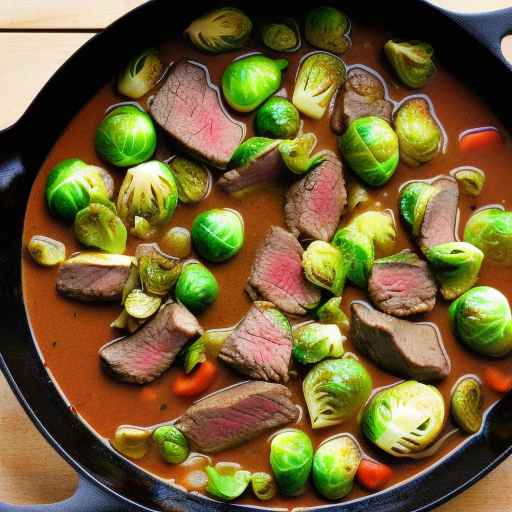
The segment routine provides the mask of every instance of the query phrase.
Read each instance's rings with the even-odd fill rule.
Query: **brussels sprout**
[[[483,419],[482,411],[483,407],[482,387],[479,381],[475,377],[467,376],[459,380],[452,393],[451,400],[451,409],[452,415],[457,425],[464,431],[470,434],[474,434],[480,430]]]
[[[191,252],[191,248],[192,244],[190,231],[183,227],[173,227],[164,235],[160,241],[170,256],[183,259],[189,256]]]
[[[120,218],[109,208],[101,204],[93,203],[78,212],[75,218],[74,227],[75,236],[79,242],[86,246],[100,249],[110,253],[123,254],[126,248],[127,236],[127,230]]]
[[[395,172],[399,160],[398,137],[388,123],[379,117],[370,116],[360,118],[351,123],[347,130],[339,139],[339,144],[342,155],[351,169],[367,184],[373,186],[380,186],[388,182]]]
[[[261,38],[263,43],[269,48],[275,51],[282,52],[293,52],[300,48],[301,44],[300,30],[294,19],[288,18],[278,22],[266,23],[261,30]]]
[[[222,77],[222,89],[227,102],[235,110],[241,112],[250,112],[254,110],[277,91],[280,87],[282,78],[281,73],[288,65],[288,61],[284,59],[273,60],[263,55],[257,54],[233,61],[225,70]]]
[[[442,139],[442,133],[437,122],[434,118],[430,110],[430,106],[426,99],[418,97],[407,100],[403,102],[395,116],[394,121],[394,125],[399,144],[400,158],[407,164],[413,166],[418,166],[433,159],[439,152],[440,146]]]
[[[314,484],[319,493],[327,499],[334,500],[340,499],[348,495],[352,490],[354,478],[362,458],[361,451],[358,445],[350,435],[343,434],[328,440],[321,444],[314,455],[312,472]]]
[[[181,272],[181,265],[178,259],[168,258],[161,256],[141,256],[138,261],[140,279],[144,291],[149,294],[159,296],[165,296],[176,282]]]
[[[212,273],[203,265],[199,263],[190,263],[185,265],[178,279],[175,292],[177,299],[186,307],[195,313],[199,313],[203,311],[211,304],[215,301],[219,293],[219,287],[217,281]]]
[[[155,50],[153,49],[147,49],[140,54],[133,58],[120,75],[118,79],[117,86],[119,93],[131,98],[136,99],[140,98],[152,89],[157,83],[163,72],[163,66]]]
[[[412,454],[422,451],[434,442],[439,435],[444,425],[445,411],[444,399],[436,387],[413,381],[407,381],[384,389],[376,394],[367,405],[362,416],[361,426],[364,434],[370,441],[386,452],[397,457],[406,457]]]
[[[312,8],[307,15],[305,21],[305,39],[312,45],[337,54],[343,54],[350,46],[350,40],[348,36],[350,31],[350,22],[346,15],[334,7],[324,6]]]
[[[143,217],[135,216],[133,221],[133,225],[130,230],[130,234],[142,240],[148,240],[156,236],[157,230]]]
[[[343,344],[346,339],[341,333],[339,327],[333,324],[309,323],[293,330],[293,347],[292,352],[295,360],[302,364],[307,364],[316,363],[327,358],[338,358],[342,356],[344,352]]]
[[[188,442],[182,433],[173,425],[165,425],[157,428],[153,433],[153,440],[159,449],[161,457],[167,462],[171,464],[180,464],[188,458],[189,452]]]
[[[281,493],[286,496],[297,496],[303,493],[305,484],[308,479],[311,470],[313,458],[313,447],[310,439],[304,432],[295,429],[291,429],[279,433],[273,437],[271,442],[270,457],[270,464],[279,489]]]
[[[334,324],[338,326],[340,330],[344,333],[348,332],[350,325],[349,319],[348,318],[341,308],[341,297],[333,297],[326,302],[321,306],[320,306],[316,312],[317,319],[324,324]]]
[[[433,48],[427,43],[419,41],[401,41],[389,40],[384,47],[385,53],[391,65],[402,82],[407,86],[414,89],[423,87],[431,78],[435,71],[435,66],[433,62]]]
[[[205,352],[205,348],[204,335],[203,335],[188,346],[186,348],[184,356],[184,370],[186,374],[191,373],[194,368],[198,365],[206,361],[207,359]]]
[[[147,319],[137,319],[130,316],[124,308],[116,319],[110,324],[110,327],[121,330],[126,330],[131,333],[134,333]]]
[[[349,212],[354,211],[359,205],[364,204],[369,201],[370,197],[366,189],[360,185],[357,181],[351,181],[348,186],[347,195],[347,207]]]
[[[351,228],[367,236],[374,244],[376,255],[379,257],[388,255],[393,253],[395,248],[397,235],[393,214],[390,209],[383,211],[367,211],[358,215],[351,221],[347,227]]]
[[[334,94],[346,79],[346,67],[342,60],[330,54],[322,52],[316,52],[308,56],[301,64],[296,80],[293,94],[292,101],[299,111],[308,116],[314,119],[321,119],[324,115]]]
[[[226,328],[224,329],[212,329],[208,330],[199,338],[187,347],[184,356],[184,369],[186,374],[190,373],[200,363],[204,362],[208,359],[212,360],[216,359],[224,343],[233,331],[233,328]]]
[[[264,472],[257,472],[252,474],[251,481],[252,488],[253,492],[258,499],[262,501],[266,501],[272,499],[276,495],[277,491],[276,485],[272,475]]]
[[[224,474],[220,472],[215,468],[207,465],[206,470],[208,477],[207,492],[213,496],[224,501],[230,501],[239,497],[247,488],[251,480],[251,474],[249,471],[237,470]]]
[[[311,424],[314,429],[327,427],[342,423],[357,414],[364,405],[372,390],[372,380],[366,369],[357,360],[350,358],[344,359],[331,359],[320,362],[310,370],[303,382],[303,392],[310,416]]]
[[[473,286],[477,280],[481,265],[484,255],[480,250],[471,244],[463,242],[450,242],[434,246],[426,252],[426,256],[437,278],[441,285],[441,293],[446,300],[451,300],[456,298]]]
[[[100,168],[88,165],[80,159],[71,158],[62,161],[51,170],[46,183],[46,198],[49,209],[52,214],[66,220],[73,220],[78,212],[88,206],[91,202],[104,203],[109,202],[110,192],[106,181],[111,180],[110,175]]]
[[[317,143],[317,139],[314,133],[306,133],[292,140],[284,140],[279,145],[279,152],[284,163],[289,170],[295,174],[303,174],[310,171],[324,160],[324,152],[321,151],[311,156],[311,154]]]
[[[35,262],[43,266],[55,266],[64,261],[66,257],[66,250],[65,245],[61,242],[45,236],[35,235],[30,238],[27,248],[34,262]]]
[[[506,266],[512,266],[512,212],[505,211],[499,207],[489,207],[476,212],[471,216],[466,225],[464,231],[464,241],[472,244],[477,247],[483,252],[487,259],[496,264]]]
[[[151,226],[158,227],[170,221],[177,206],[178,194],[175,178],[166,164],[155,160],[141,164],[128,170],[121,186],[117,201],[117,206],[120,216],[127,225],[134,226],[135,217],[145,218]]]
[[[199,214],[193,221],[191,233],[194,246],[201,256],[212,262],[217,262],[224,261],[232,257],[238,253],[242,247],[244,242],[244,231],[243,220],[240,214],[234,210],[225,208],[223,209],[214,209],[205,211]]]
[[[120,453],[128,458],[136,460],[141,459],[145,456],[148,450],[148,440],[151,436],[151,431],[137,427],[121,426],[116,429],[114,437],[111,442],[113,447]]]
[[[253,161],[259,158],[279,145],[280,141],[264,137],[251,137],[238,146],[232,156],[230,163],[230,167],[244,167],[248,165]]]
[[[407,226],[414,236],[418,236],[420,232],[421,227],[427,206],[430,200],[438,193],[438,189],[426,182],[415,181],[408,184],[400,190],[399,207],[401,215]]]
[[[255,119],[255,130],[258,135],[278,139],[288,139],[296,136],[300,127],[300,116],[295,106],[285,98],[274,96],[267,100],[258,110]]]
[[[512,351],[512,316],[509,303],[506,297],[496,289],[486,286],[480,286],[469,290],[453,302],[449,309],[450,316],[454,330],[458,338],[471,349],[485,356],[498,357],[504,356]]]
[[[138,289],[134,289],[129,293],[124,302],[126,312],[132,317],[139,319],[147,319],[157,312],[162,302],[161,297],[151,296]]]
[[[200,201],[206,197],[210,191],[212,178],[210,173],[205,166],[187,158],[181,157],[175,157],[169,164],[170,169],[174,176],[177,186],[179,200],[184,203],[195,203]]]
[[[222,7],[211,11],[193,21],[185,31],[190,40],[198,49],[211,53],[219,53],[233,51],[242,48],[248,39],[252,30],[252,21],[240,10],[233,7]]]
[[[484,186],[486,178],[485,173],[476,167],[466,166],[454,169],[450,173],[457,181],[461,190],[467,195],[474,197],[478,197],[480,194]]]
[[[149,115],[144,111],[133,105],[125,105],[113,109],[108,113],[97,128],[95,136],[95,146],[98,153],[104,160],[118,167],[130,167],[141,163],[149,159],[153,154],[156,148],[157,137],[155,128]]]
[[[373,266],[375,256],[374,251],[374,245],[370,239],[364,234],[356,230],[349,228],[344,228],[337,231],[331,243],[340,249],[344,260],[347,271],[346,277],[357,286],[363,289],[367,287],[368,280]]]

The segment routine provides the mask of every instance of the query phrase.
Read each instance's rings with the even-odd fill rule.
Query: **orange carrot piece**
[[[191,397],[199,395],[205,391],[213,382],[217,374],[217,367],[212,361],[205,361],[196,367],[196,368],[192,373],[188,375],[183,372],[178,375],[171,385],[172,392],[177,396],[184,397]]]
[[[496,145],[502,144],[503,140],[499,132],[494,129],[490,128],[477,131],[469,132],[462,136],[459,142],[459,148],[462,153],[470,152],[476,150],[491,148]]]
[[[380,490],[386,487],[393,475],[393,470],[387,465],[368,459],[363,459],[358,468],[356,475],[358,482],[368,490]]]
[[[499,393],[506,393],[512,390],[512,374],[505,372],[499,369],[492,367],[490,367],[485,369],[483,376],[483,380],[486,386],[491,389]]]

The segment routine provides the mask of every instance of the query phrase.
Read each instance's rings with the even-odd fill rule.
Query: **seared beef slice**
[[[133,383],[142,384],[153,381],[169,368],[184,345],[195,336],[201,334],[202,330],[195,317],[185,308],[181,305],[176,303],[168,303],[161,308],[157,315],[142,327],[133,335],[115,340],[103,346],[99,352],[104,368],[111,374],[120,380]]]
[[[371,275],[368,284],[369,295],[374,305],[383,312],[400,317],[431,311],[435,307],[437,288],[434,278],[426,262],[422,260],[413,252],[407,249],[395,255],[379,259],[374,262]]]
[[[256,381],[243,383],[214,394],[197,402],[186,411],[177,421],[175,425],[184,434],[191,445],[192,449],[204,453],[214,453],[234,447],[259,436],[271,429],[280,427],[297,420],[299,412],[298,408],[291,402],[291,393],[284,385]]]
[[[225,168],[230,160],[233,153],[245,136],[245,125],[231,118],[222,105],[218,89],[211,84],[206,68],[190,61],[183,60],[172,66],[166,81],[157,94],[150,108],[151,114],[161,127],[170,135],[179,142],[181,146],[190,153],[218,168]]]
[[[438,380],[445,377],[450,373],[451,366],[439,332],[433,324],[425,323],[415,323],[400,319],[380,312],[361,302],[353,302],[351,308],[352,314],[350,335],[357,349],[364,355],[370,358],[379,366],[385,370],[392,372],[404,377],[423,381]]]
[[[248,376],[254,379],[277,382],[287,382],[289,378],[288,374],[292,347],[291,327],[286,317],[270,303],[258,301],[254,303],[249,311],[223,345],[219,356],[221,360]]]
[[[302,257],[303,251],[302,247],[295,237],[280,227],[273,226],[256,253],[255,259],[248,282],[247,290],[253,299],[258,296],[273,303],[282,311],[289,314],[303,315],[318,304],[321,298],[319,289],[305,279],[302,267]]]
[[[303,178],[291,186],[286,196],[285,215],[287,225],[292,234],[308,239],[329,241],[333,237],[346,204],[346,192],[341,163],[334,153],[326,151],[324,161],[317,167],[311,171]]]

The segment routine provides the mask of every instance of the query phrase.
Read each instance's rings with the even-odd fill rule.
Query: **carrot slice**
[[[393,475],[393,470],[387,465],[367,459],[363,459],[358,468],[356,475],[358,482],[368,490],[382,490],[389,482]]]
[[[205,361],[198,366],[192,373],[188,375],[183,372],[178,375],[171,385],[171,389],[176,396],[185,397],[191,397],[196,396],[204,392],[213,382],[217,373],[217,367],[212,361]]]
[[[496,129],[490,128],[480,130],[467,132],[460,137],[459,145],[460,151],[464,153],[476,150],[491,148],[494,146],[502,144],[503,140],[499,132]]]
[[[487,387],[499,393],[506,393],[512,390],[512,374],[508,373],[493,367],[490,367],[485,369],[483,376],[483,380]]]

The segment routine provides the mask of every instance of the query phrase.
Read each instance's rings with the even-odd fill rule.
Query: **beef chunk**
[[[252,378],[260,380],[278,382],[287,382],[289,378],[288,374],[292,347],[292,341],[291,328],[287,318],[270,303],[258,301],[254,303],[249,311],[226,341],[223,346],[219,355],[220,359]]]
[[[433,181],[432,185],[440,191],[428,202],[420,231],[420,237],[419,242],[421,249],[425,252],[436,245],[454,241],[456,240],[456,232],[458,212],[458,202],[459,194],[458,185],[455,179],[450,176],[441,176]]]
[[[317,167],[311,171],[303,178],[291,186],[286,196],[285,215],[287,227],[296,237],[300,236],[309,239],[329,241],[333,237],[345,207],[347,198],[341,163],[334,153],[326,151],[324,161]]]
[[[291,401],[291,393],[285,386],[278,384],[257,381],[243,383],[226,389],[202,399],[189,408],[177,421],[175,425],[184,434],[191,445],[192,449],[204,453],[214,453],[234,447],[255,438],[271,429],[280,427],[297,420],[299,412],[297,407]]]
[[[260,297],[273,303],[282,311],[289,314],[303,315],[318,304],[321,298],[319,289],[305,279],[302,268],[302,255],[304,251],[295,237],[280,227],[272,226],[264,241],[257,251],[249,279],[247,290],[253,300]]]
[[[130,256],[99,253],[89,253],[85,252],[76,254],[65,261],[59,268],[56,286],[58,292],[67,297],[82,301],[120,301],[124,286],[129,276],[131,265],[133,260]]]
[[[379,259],[374,262],[371,275],[368,284],[369,295],[374,305],[383,312],[400,317],[431,311],[435,307],[437,289],[434,278],[426,262],[422,260],[413,252],[407,249],[395,255]]]
[[[104,368],[117,379],[127,382],[141,384],[152,382],[170,367],[179,352],[190,339],[200,334],[202,330],[196,319],[186,308],[176,303],[166,303],[159,312],[133,335],[118,339],[104,345],[99,352]]]
[[[384,85],[379,78],[365,69],[360,67],[355,67],[350,70],[347,77],[347,80],[337,95],[333,112],[331,118],[331,129],[338,134],[342,134],[349,124],[359,118],[369,116],[378,116],[391,123],[393,104],[389,101],[385,99],[385,90]]]
[[[395,373],[403,377],[415,379],[421,381],[440,380],[449,374],[451,367],[449,359],[444,347],[440,333],[434,325],[429,323],[414,323],[382,313],[361,302],[355,301],[351,305],[352,314],[350,335],[357,348],[361,353],[370,358],[379,366],[385,370]]]
[[[218,168],[225,168],[230,160],[233,153],[245,136],[245,125],[233,119],[223,107],[218,89],[212,85],[206,67],[183,59],[172,67],[164,84],[157,94],[150,107],[150,111],[157,123],[183,147],[186,151]]]

